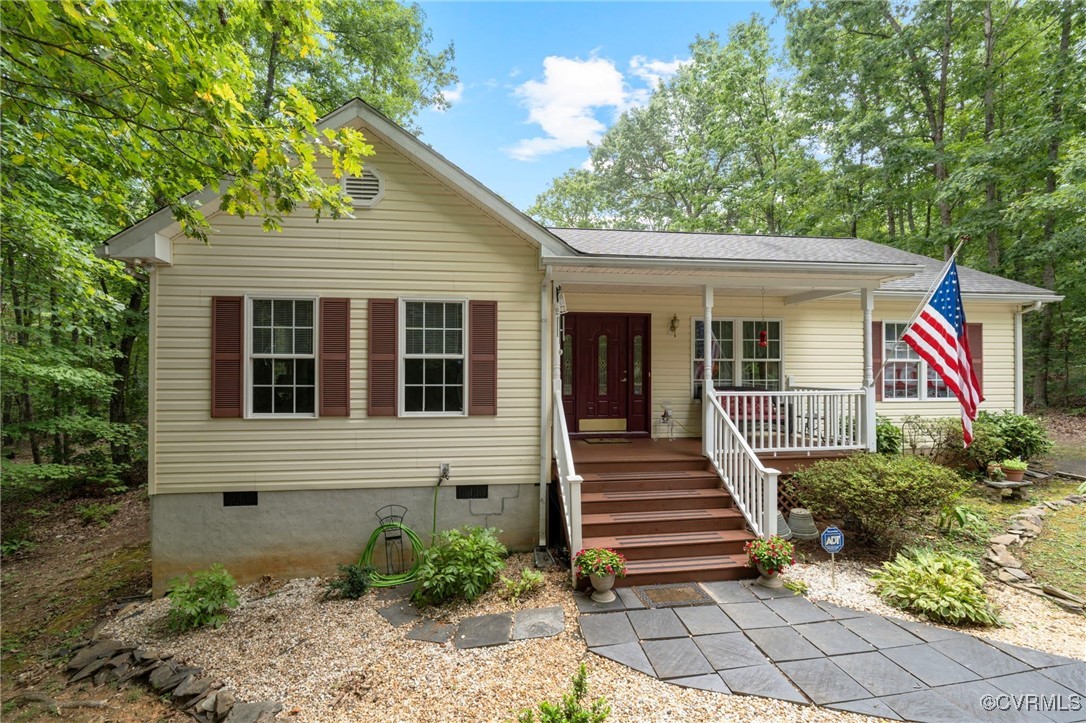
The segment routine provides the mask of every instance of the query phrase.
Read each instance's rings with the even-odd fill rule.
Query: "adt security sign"
[[[821,534],[821,545],[826,552],[831,554],[835,554],[841,551],[844,545],[844,536],[841,530],[833,525],[825,529]]]

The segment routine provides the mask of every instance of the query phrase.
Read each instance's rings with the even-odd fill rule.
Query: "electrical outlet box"
[[[451,475],[451,465],[445,462],[439,463],[439,477],[443,479],[449,479]]]

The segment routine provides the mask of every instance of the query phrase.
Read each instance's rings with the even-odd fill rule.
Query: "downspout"
[[[538,544],[539,548],[546,548],[546,535],[547,497],[551,465],[550,426],[550,410],[552,397],[550,379],[550,370],[551,318],[553,314],[552,271],[547,267],[541,283],[540,298],[540,406],[540,450]]]
[[[1023,316],[1028,313],[1040,310],[1044,302],[1036,300],[1033,304],[1021,307],[1014,313],[1014,414],[1022,414],[1024,409],[1023,370]]]

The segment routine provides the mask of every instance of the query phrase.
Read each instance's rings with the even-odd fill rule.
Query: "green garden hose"
[[[383,532],[390,530],[399,530],[411,541],[414,557],[414,565],[410,570],[393,575],[386,575],[375,572],[371,574],[371,585],[380,588],[391,587],[414,581],[417,576],[422,552],[424,548],[422,541],[412,530],[401,523],[387,523],[381,525],[373,532],[359,561],[359,565],[372,567],[372,556],[378,539]]]

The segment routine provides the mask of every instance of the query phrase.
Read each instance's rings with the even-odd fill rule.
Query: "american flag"
[[[966,320],[961,298],[959,279],[955,262],[952,258],[935,290],[928,299],[917,318],[909,325],[902,337],[939,375],[960,401],[964,443],[967,447],[973,441],[972,422],[976,419],[979,403],[984,401],[973,367],[966,331]]]

